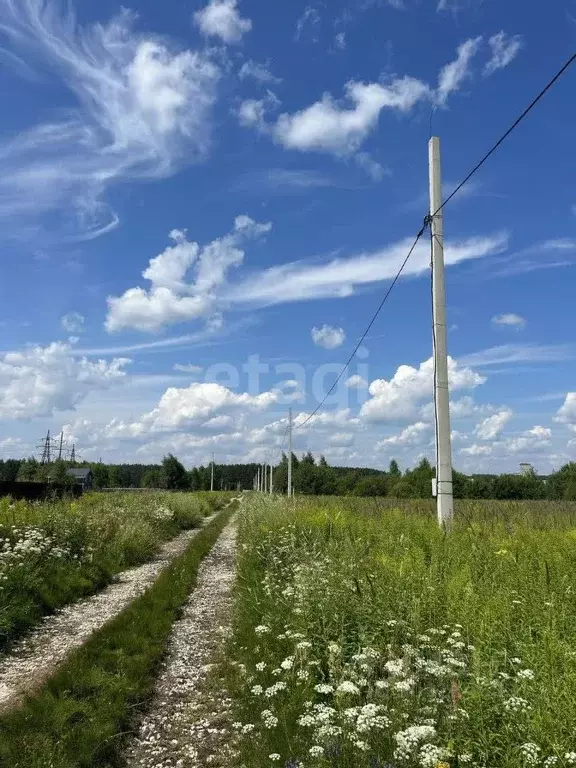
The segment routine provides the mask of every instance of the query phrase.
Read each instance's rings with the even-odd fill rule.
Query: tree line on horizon
[[[307,495],[387,496],[393,498],[431,498],[431,488],[435,470],[425,458],[415,467],[402,472],[396,460],[391,461],[387,470],[330,466],[323,455],[317,459],[309,452],[299,457],[292,453],[293,486],[296,493]],[[542,477],[533,472],[526,475],[510,474],[482,474],[468,475],[454,471],[454,497],[476,499],[553,499],[576,500],[576,463],[572,461],[550,476]],[[188,469],[173,455],[169,453],[160,464],[113,464],[78,462],[72,466],[92,468],[94,488],[152,488],[176,490],[211,490],[211,465]],[[62,461],[42,464],[33,458],[0,460],[0,481],[47,482],[73,483],[65,473],[72,464]],[[260,465],[256,463],[214,465],[214,490],[251,490]],[[288,457],[284,452],[280,461],[273,469],[274,492],[287,493]]]

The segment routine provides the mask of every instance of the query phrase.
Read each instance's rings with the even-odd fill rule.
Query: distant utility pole
[[[58,457],[58,461],[62,460],[63,440],[63,431],[61,431],[60,437],[59,448]]]
[[[260,491],[260,467],[258,466],[256,478],[256,486],[255,490],[258,491]]]
[[[289,421],[288,428],[289,442],[288,465],[287,492],[288,496],[292,496],[292,408],[289,408]]]
[[[75,444],[73,444],[70,457],[70,461],[73,465],[74,464],[76,460],[75,449]]]
[[[272,494],[273,492],[273,467],[271,463],[270,465],[270,474],[269,489],[269,493]]]
[[[429,141],[430,211],[431,220],[433,303],[434,384],[435,421],[436,439],[436,489],[438,522],[442,527],[449,528],[453,517],[453,499],[452,466],[447,349],[444,266],[443,225],[442,200],[441,166],[440,161],[440,142],[438,137],[432,137]]]
[[[262,490],[265,494],[267,490],[267,465],[265,462],[262,466],[262,479],[263,477]]]
[[[215,456],[214,451],[212,455],[211,472],[211,486],[210,490],[213,491],[214,489],[214,466]]]

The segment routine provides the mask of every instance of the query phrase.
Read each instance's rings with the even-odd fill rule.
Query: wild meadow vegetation
[[[339,766],[350,768],[515,768],[576,766],[576,505],[569,502],[506,502],[460,501],[452,533],[441,532],[426,505],[404,502],[401,510],[376,499],[322,498],[275,501],[254,497],[240,519],[239,572],[228,667],[229,687],[235,703],[238,766],[250,768],[277,764],[285,768]]]
[[[140,709],[145,706],[153,690],[156,674],[167,644],[173,624],[196,581],[199,566],[233,513],[233,507],[229,507],[213,519],[192,539],[188,549],[163,571],[154,584],[113,620],[104,625],[85,645],[73,653],[38,693],[24,702],[22,707],[0,717],[0,766],[8,768],[90,768],[122,765],[122,750],[125,737],[137,720]]]
[[[116,573],[151,559],[163,542],[173,537],[181,530],[197,526],[205,515],[220,507],[230,498],[232,494],[177,494],[144,492],[133,494],[88,494],[77,500],[46,503],[13,502],[8,498],[0,498],[0,651],[46,614],[61,606],[99,589],[111,581]]]

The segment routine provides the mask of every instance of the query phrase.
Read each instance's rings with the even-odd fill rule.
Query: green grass
[[[87,768],[118,764],[123,741],[122,736],[128,730],[136,712],[145,704],[150,695],[158,665],[163,655],[172,625],[195,582],[199,565],[232,515],[232,509],[224,511],[196,535],[186,552],[165,570],[150,589],[114,620],[93,636],[85,646],[74,654],[37,695],[28,699],[22,708],[0,719],[0,765],[12,768]]]
[[[230,499],[231,494],[176,494],[152,493],[90,493],[78,500],[43,503],[12,502],[7,498],[0,499],[0,652],[34,625],[45,615],[64,605],[96,591],[110,582],[116,573],[151,559],[163,543],[181,530],[198,526],[204,516]]]
[[[345,766],[349,768],[440,768],[461,766],[511,768],[569,766],[576,762],[576,505],[499,502],[460,502],[453,532],[445,536],[432,515],[417,502],[394,509],[370,499],[301,499],[294,504],[252,499],[240,525],[239,572],[228,678],[235,702],[241,765],[252,768],[275,764],[283,766]]]

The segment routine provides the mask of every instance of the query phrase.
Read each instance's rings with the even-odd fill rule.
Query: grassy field
[[[161,544],[183,529],[196,527],[205,515],[222,506],[232,495],[219,493],[175,494],[150,492],[146,493],[89,494],[78,500],[49,503],[14,502],[6,498],[0,499],[0,651],[54,609],[93,592],[107,584],[120,571],[148,560],[157,552]]]
[[[240,522],[239,572],[228,676],[236,708],[239,765],[254,768],[276,764],[286,768],[332,766],[363,768],[519,768],[576,766],[576,505],[567,503],[460,502],[453,532],[448,536],[439,530],[428,504],[404,502],[401,509],[372,499],[303,499],[295,502],[252,498]]]

